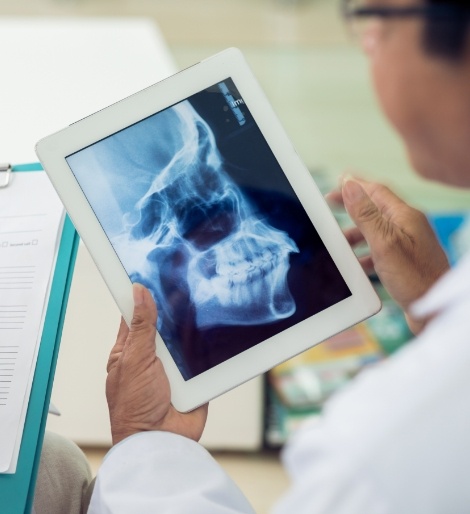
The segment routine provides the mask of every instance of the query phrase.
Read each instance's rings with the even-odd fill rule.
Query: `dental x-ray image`
[[[350,292],[231,79],[226,80],[67,157],[68,163],[132,282],[140,282],[151,290],[159,311],[157,329],[186,381],[349,296]]]

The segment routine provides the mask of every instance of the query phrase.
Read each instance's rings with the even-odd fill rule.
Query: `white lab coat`
[[[294,437],[283,452],[283,461],[292,479],[292,487],[273,510],[275,514],[467,514],[470,510],[470,254],[413,307],[420,315],[440,312],[416,340],[386,361],[364,372],[348,387],[328,402],[319,421],[308,421]],[[130,437],[113,448],[106,457],[98,475],[88,514],[164,514],[253,513],[252,509],[240,491],[207,452],[197,443],[170,433],[148,432]]]

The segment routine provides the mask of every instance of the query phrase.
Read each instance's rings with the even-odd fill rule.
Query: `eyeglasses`
[[[371,25],[382,20],[389,20],[402,18],[409,19],[421,17],[430,20],[437,20],[448,21],[461,20],[463,16],[468,19],[470,15],[470,10],[465,7],[437,4],[421,6],[406,6],[402,7],[382,6],[365,6],[363,1],[359,0],[342,0],[341,10],[344,18],[350,28],[350,31],[354,37],[360,40]]]

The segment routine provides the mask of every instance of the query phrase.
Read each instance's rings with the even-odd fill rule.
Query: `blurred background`
[[[0,160],[32,161],[34,155],[24,136],[28,126],[35,126],[33,141],[168,75],[230,46],[241,48],[300,155],[323,191],[335,186],[341,173],[352,172],[388,183],[409,202],[426,211],[443,231],[462,226],[468,200],[462,193],[421,181],[410,169],[401,143],[383,118],[369,82],[367,62],[359,47],[351,41],[340,15],[338,0],[0,0],[0,66],[7,79],[0,82],[0,126]],[[204,443],[238,483],[259,513],[265,513],[289,483],[278,461],[278,450],[301,419],[321,411],[322,402],[365,366],[384,358],[410,338],[401,314],[376,283],[385,305],[381,315],[258,379],[213,402]],[[110,444],[104,389],[106,359],[119,322],[119,314],[85,248],[80,248],[52,397],[63,416],[49,416],[48,428],[72,438],[86,450],[95,471]],[[53,115],[35,114],[37,105]],[[89,337],[90,329],[98,334],[95,340]],[[23,120],[13,128],[11,120]],[[95,54],[101,56],[93,68]],[[346,221],[338,212],[340,224]]]
[[[441,189],[423,182],[411,174],[401,144],[381,116],[368,81],[367,63],[359,48],[352,43],[339,14],[339,0],[35,0],[0,0],[0,15],[36,17],[146,17],[157,23],[178,69],[183,68],[230,46],[237,46],[243,51],[298,151],[308,167],[323,170],[334,179],[345,170],[359,170],[363,176],[380,178],[396,186],[403,195],[425,208],[430,200],[435,207],[443,209],[463,205],[463,197],[451,191],[444,196]]]

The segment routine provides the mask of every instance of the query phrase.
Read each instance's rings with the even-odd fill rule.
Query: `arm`
[[[208,405],[203,406],[189,413],[180,413],[170,404],[170,388],[161,360],[157,357],[155,345],[157,312],[155,304],[149,291],[138,283],[133,285],[135,312],[129,329],[122,319],[116,343],[110,354],[107,369],[106,393],[110,415],[113,445],[134,434],[144,431],[158,430],[172,432],[199,441],[207,419]]]
[[[337,203],[343,203],[346,209],[356,226],[344,233],[352,247],[366,240],[371,254],[361,258],[361,263],[366,272],[374,270],[389,293],[404,311],[411,330],[417,335],[428,321],[411,317],[409,310],[411,304],[426,293],[431,286],[449,269],[448,260],[424,214],[406,204],[385,186],[349,177],[343,181],[341,190],[330,194],[329,199]]]
[[[88,514],[108,512],[127,514],[131,512],[185,514],[189,512],[197,514],[212,512],[254,514],[249,503],[236,486],[206,451],[197,442],[202,434],[207,417],[207,404],[189,413],[180,413],[171,405],[169,384],[160,359],[156,356],[155,345],[157,312],[154,302],[148,290],[140,285],[134,284],[134,313],[130,329],[122,320],[116,343],[110,354],[106,390],[110,416],[113,445],[98,474]]]

